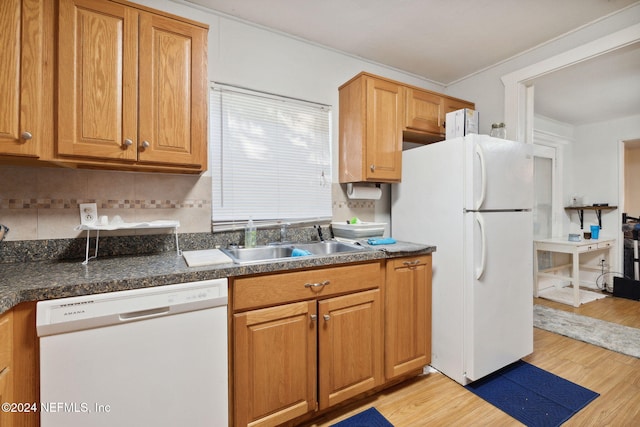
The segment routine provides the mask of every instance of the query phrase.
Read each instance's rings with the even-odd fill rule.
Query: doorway
[[[547,147],[536,146],[534,150],[534,194],[533,217],[534,229],[533,231],[534,239],[542,239],[552,237],[553,231],[553,175],[555,158],[555,150]]]
[[[532,211],[533,215],[533,234],[534,240],[546,239],[554,236],[555,212],[557,208],[554,196],[558,192],[557,187],[556,160],[556,148],[535,144],[533,145],[534,159],[534,202]],[[553,262],[551,252],[542,252],[538,254],[538,265],[539,269],[545,269],[551,267]]]
[[[640,181],[640,139],[621,141],[621,157],[620,162],[621,166],[620,181],[620,209],[622,213],[622,225],[620,228],[620,239],[623,243],[622,262],[622,266],[621,270],[625,277],[640,280],[640,266],[634,261],[639,258],[638,241],[638,231],[636,228],[640,222]]]

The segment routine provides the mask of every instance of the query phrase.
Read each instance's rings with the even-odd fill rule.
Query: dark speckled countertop
[[[174,252],[166,252],[156,255],[125,256],[90,260],[87,266],[78,260],[66,261],[44,261],[0,264],[0,314],[21,302],[35,301],[174,284],[212,279],[335,265],[356,262],[432,253],[437,249],[433,246],[399,242],[397,244],[371,247],[372,250],[353,253],[324,256],[300,257],[284,260],[247,265],[225,264],[197,267],[188,267],[183,258]]]

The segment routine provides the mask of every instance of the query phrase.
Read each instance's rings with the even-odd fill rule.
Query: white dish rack
[[[75,227],[76,230],[87,231],[85,259],[82,263],[83,265],[87,265],[89,260],[97,258],[98,252],[100,230],[110,231],[125,229],[145,229],[168,228],[173,228],[175,237],[177,255],[182,256],[182,252],[179,247],[179,242],[177,229],[180,225],[179,221],[171,220],[155,220],[157,221],[143,222],[123,222],[115,224],[102,225],[96,224],[82,224]],[[96,240],[94,254],[93,256],[89,256],[90,248],[90,237],[91,231],[96,231]]]
[[[341,223],[337,222],[333,222],[331,224],[334,236],[341,238],[354,239],[359,239],[371,237],[378,237],[383,236],[387,223],[366,222],[362,222],[354,224]]]

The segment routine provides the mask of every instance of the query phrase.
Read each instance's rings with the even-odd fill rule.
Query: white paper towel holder
[[[350,199],[377,200],[381,198],[382,193],[381,189],[380,184],[361,184],[347,183],[347,197]]]

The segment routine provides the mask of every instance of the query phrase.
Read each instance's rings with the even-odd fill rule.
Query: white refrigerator
[[[469,135],[403,151],[402,182],[392,186],[391,236],[397,239],[435,245],[437,249],[433,255],[432,336],[432,367],[461,384],[465,384],[481,378],[533,352],[533,291],[532,249],[533,163],[531,146],[523,143],[493,138],[486,135]]]

